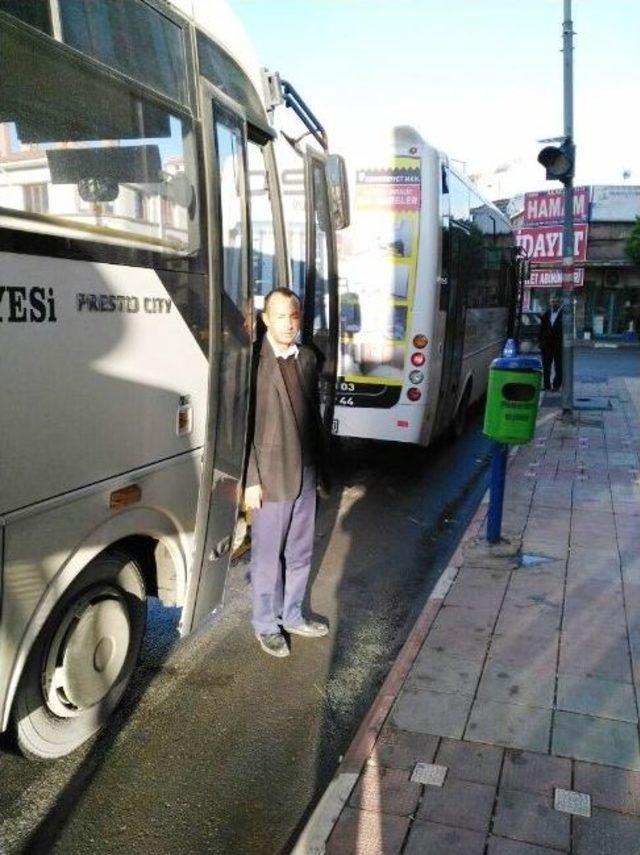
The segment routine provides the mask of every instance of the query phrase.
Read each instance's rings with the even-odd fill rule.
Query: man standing
[[[322,426],[318,406],[318,375],[316,357],[312,349],[295,344],[300,328],[300,302],[295,293],[287,288],[277,288],[267,295],[262,316],[267,331],[257,351],[254,372],[252,434],[250,444],[245,487],[245,505],[252,510],[252,539],[251,578],[253,598],[253,628],[262,649],[270,655],[284,657],[290,654],[283,632],[310,637],[321,637],[329,632],[324,623],[304,619],[301,611],[311,566],[315,523],[317,470],[323,445]]]
[[[554,294],[551,299],[550,308],[541,316],[540,334],[539,338],[542,358],[545,390],[551,390],[551,368],[553,363],[554,372],[553,389],[558,390],[562,384],[562,353],[563,335],[562,306],[558,295]]]

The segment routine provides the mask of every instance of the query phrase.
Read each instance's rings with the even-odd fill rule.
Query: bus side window
[[[199,249],[195,144],[190,119],[169,112],[135,88],[133,83],[123,85],[81,59],[71,62],[56,42],[39,39],[36,47],[32,33],[2,26],[0,21],[0,54],[3,58],[3,73],[0,79],[0,101],[3,105],[0,130],[0,224],[11,228],[111,243],[174,255],[184,255]],[[33,65],[34,49],[38,53],[37,81]]]

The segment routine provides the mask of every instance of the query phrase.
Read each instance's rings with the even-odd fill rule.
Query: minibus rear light
[[[428,343],[428,338],[423,334],[416,334],[413,339],[413,346],[418,349],[424,349]]]
[[[419,352],[416,352],[411,355],[411,362],[414,366],[419,367],[423,366],[425,364],[426,358],[424,354]]]
[[[421,392],[418,388],[412,387],[407,390],[407,396],[410,401],[415,402],[421,399]]]

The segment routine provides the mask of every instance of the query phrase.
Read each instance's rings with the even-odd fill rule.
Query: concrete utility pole
[[[574,287],[574,273],[573,168],[569,177],[564,180],[564,206],[562,280],[563,286],[563,351],[562,355],[563,379],[561,401],[563,413],[570,416],[573,409],[574,370],[573,361],[574,309],[573,295]],[[575,149],[573,139],[573,25],[571,17],[571,0],[564,0],[563,43],[564,120],[564,132],[565,142],[575,165]]]

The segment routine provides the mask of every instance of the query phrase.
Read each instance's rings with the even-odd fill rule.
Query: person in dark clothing
[[[562,352],[563,336],[562,305],[558,296],[554,295],[551,300],[550,308],[545,311],[541,318],[539,339],[543,368],[545,390],[551,390],[551,377],[552,365],[554,374],[553,383],[553,389],[558,390],[562,384]]]
[[[252,538],[251,579],[253,598],[253,628],[263,651],[277,657],[289,656],[289,648],[283,632],[309,637],[319,637],[328,634],[327,624],[302,617],[302,606],[311,567],[315,522],[317,475],[324,445],[318,403],[318,373],[316,356],[313,350],[295,343],[300,327],[300,304],[295,292],[279,287],[266,296],[263,316],[266,332],[255,352],[252,425],[245,483],[245,505],[252,510]]]

